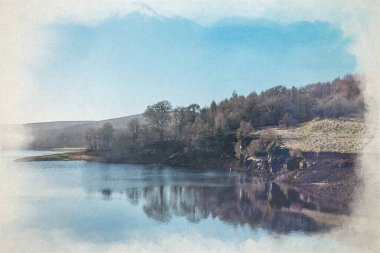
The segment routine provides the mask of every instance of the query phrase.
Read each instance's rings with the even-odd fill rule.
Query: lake
[[[18,163],[12,161],[17,158],[34,155],[52,153],[44,151],[11,151],[2,155],[2,204],[2,247],[13,247],[13,249],[53,252],[103,251],[169,251],[190,250],[205,251],[248,251],[254,249],[271,250],[278,252],[314,252],[315,247],[324,252],[341,249],[345,247],[326,235],[334,228],[342,210],[340,205],[327,199],[318,199],[313,193],[236,173],[222,170],[158,167],[127,164],[112,164],[76,161],[40,162]]]

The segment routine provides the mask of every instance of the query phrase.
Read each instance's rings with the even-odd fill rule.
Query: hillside
[[[364,122],[358,120],[328,119],[314,119],[314,120],[301,124],[296,127],[287,129],[271,128],[267,128],[258,132],[262,134],[271,132],[281,137],[286,147],[300,150],[304,152],[329,152],[352,153],[356,153],[361,152],[366,142],[364,139],[366,132],[366,126]]]
[[[142,122],[145,120],[141,114],[139,115],[135,115],[117,118],[98,121],[68,121],[46,122],[24,124],[25,129],[30,133],[32,141],[28,144],[26,148],[35,149],[46,149],[68,147],[85,147],[85,138],[84,140],[85,133],[88,128],[98,128],[107,123],[111,123],[115,129],[121,129],[126,128],[131,119],[138,118]]]

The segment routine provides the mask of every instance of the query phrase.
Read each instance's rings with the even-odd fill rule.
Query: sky
[[[354,39],[345,36],[339,28],[327,22],[315,21],[300,21],[283,23],[261,19],[229,17],[207,24],[179,16],[165,17],[150,8],[146,7],[123,16],[115,15],[94,23],[88,23],[63,20],[59,20],[39,28],[48,39],[45,44],[48,54],[40,64],[30,64],[28,68],[39,95],[28,97],[25,106],[33,103],[33,112],[43,111],[41,114],[30,112],[33,117],[26,119],[33,122],[42,121],[67,120],[98,120],[142,113],[146,106],[162,100],[168,100],[175,106],[196,103],[202,106],[208,106],[212,100],[218,101],[230,97],[233,91],[245,96],[254,91],[258,92],[277,85],[292,86],[301,86],[315,82],[325,82],[354,72],[356,67],[355,57],[348,50]]]

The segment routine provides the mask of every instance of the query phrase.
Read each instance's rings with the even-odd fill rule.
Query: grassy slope
[[[364,122],[349,120],[327,119],[319,120],[316,119],[302,124],[297,127],[289,129],[285,129],[271,128],[260,131],[261,134],[268,132],[272,132],[276,135],[281,136],[286,147],[298,149],[307,152],[330,152],[353,153],[361,152],[366,142],[364,138],[366,133],[366,126]]]

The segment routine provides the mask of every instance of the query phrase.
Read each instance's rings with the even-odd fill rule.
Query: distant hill
[[[62,129],[67,127],[79,125],[84,124],[90,124],[98,121],[55,121],[53,122],[45,122],[31,123],[23,124],[23,126],[27,128],[29,130],[36,130],[38,131],[56,129]]]
[[[117,118],[98,121],[62,121],[50,122],[32,123],[24,124],[23,126],[29,133],[32,138],[25,148],[32,149],[46,149],[68,147],[82,147],[85,145],[84,140],[85,133],[88,128],[99,128],[106,123],[111,123],[115,129],[121,129],[126,128],[128,124],[131,120],[136,118],[140,120],[140,122],[144,122],[144,118],[142,114],[134,115]]]

